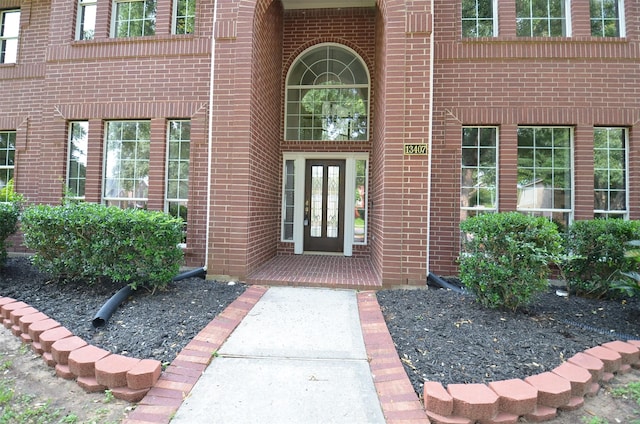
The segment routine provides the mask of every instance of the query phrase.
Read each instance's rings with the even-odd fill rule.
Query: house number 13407
[[[423,143],[419,144],[404,144],[404,154],[407,155],[427,155],[428,150],[427,149],[427,144]]]

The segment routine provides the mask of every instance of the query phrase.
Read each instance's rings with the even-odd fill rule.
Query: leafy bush
[[[33,259],[36,266],[58,278],[72,280],[86,280],[91,283],[105,277],[114,281],[128,284],[134,289],[140,284],[163,288],[178,273],[183,251],[178,248],[182,235],[182,220],[163,213],[138,210],[127,210],[95,204],[67,202],[61,206],[42,205],[29,207],[23,212],[22,225],[26,245],[36,253]]]
[[[613,290],[627,296],[632,297],[637,295],[640,296],[640,272],[637,271],[640,269],[640,240],[634,240],[627,243],[631,248],[625,252],[625,257],[632,259],[636,263],[635,270],[627,271],[620,271],[621,280],[613,280],[611,288]]]
[[[0,203],[0,266],[4,264],[7,257],[8,237],[16,232],[18,228],[18,221],[20,213],[19,202],[11,202],[9,203]]]
[[[460,279],[467,289],[474,293],[481,304],[493,308],[503,307],[513,310],[530,303],[534,297],[548,288],[549,264],[562,254],[562,239],[555,225],[545,218],[527,216],[517,212],[485,214],[470,218],[461,223],[461,229],[466,235],[463,245],[463,253],[460,259]]]
[[[572,292],[579,295],[590,297],[600,298],[612,293],[612,283],[617,277],[618,272],[629,272],[634,270],[635,263],[633,259],[625,256],[625,245],[630,241],[640,239],[640,221],[628,221],[616,219],[598,219],[585,221],[576,221],[569,228],[566,238],[566,249],[575,257],[565,265],[565,270],[569,287]]]
[[[7,184],[0,189],[0,266],[5,263],[7,256],[7,249],[9,245],[8,237],[17,232],[21,206],[23,201],[23,196],[14,192],[14,182],[11,178]]]

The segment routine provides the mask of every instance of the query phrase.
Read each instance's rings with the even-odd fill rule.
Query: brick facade
[[[517,130],[519,125],[556,125],[573,127],[573,219],[593,218],[593,127],[618,125],[629,129],[629,199],[631,219],[640,219],[640,137],[637,128],[640,117],[640,71],[639,67],[640,3],[625,1],[625,38],[595,38],[590,36],[589,1],[573,0],[570,15],[573,36],[558,38],[524,38],[516,36],[515,1],[498,0],[499,35],[494,38],[461,38],[461,2],[435,0],[433,14],[430,1],[379,0],[374,8],[285,9],[278,0],[220,0],[215,8],[212,0],[197,1],[195,34],[171,35],[171,2],[158,2],[156,36],[121,39],[110,37],[112,1],[98,0],[95,40],[74,41],[76,3],[62,0],[0,0],[0,9],[21,8],[21,31],[17,64],[0,65],[4,101],[0,105],[0,130],[15,130],[17,135],[15,175],[17,190],[36,203],[59,203],[66,174],[68,123],[76,119],[89,121],[86,200],[101,202],[106,121],[143,119],[151,122],[151,141],[148,208],[162,210],[164,206],[167,119],[192,120],[186,265],[208,267],[208,275],[243,278],[277,254],[293,254],[293,244],[280,241],[283,154],[292,152],[363,153],[369,154],[368,244],[353,246],[353,256],[369,256],[384,284],[423,284],[429,271],[444,275],[455,274],[459,243],[461,136],[463,126],[499,126],[499,210],[517,209]],[[302,52],[322,42],[344,45],[359,55],[368,68],[371,83],[369,140],[340,142],[284,141],[285,83],[288,70]],[[430,143],[430,156],[404,156],[404,143]]]

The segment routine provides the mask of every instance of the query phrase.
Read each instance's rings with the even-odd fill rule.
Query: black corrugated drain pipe
[[[429,272],[427,278],[427,284],[431,283],[431,285],[441,288],[448,289],[460,294],[469,294],[465,290],[461,288],[446,281],[440,277],[433,273]]]
[[[96,328],[104,326],[112,315],[122,302],[123,302],[132,294],[133,290],[129,285],[127,285],[114,294],[100,309],[93,319],[92,322],[93,327]],[[172,280],[174,282],[193,277],[204,277],[206,274],[206,269],[203,267],[187,271],[176,276]]]
[[[108,320],[121,303],[128,298],[131,294],[133,290],[129,285],[126,285],[113,295],[100,309],[95,316],[92,321],[93,327],[96,328],[104,326]]]
[[[171,280],[174,281],[174,282],[193,277],[205,277],[206,275],[206,268],[202,267],[187,271],[176,276]]]

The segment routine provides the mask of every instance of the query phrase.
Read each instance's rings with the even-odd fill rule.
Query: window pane
[[[9,190],[1,190],[11,184],[14,176],[14,168],[15,146],[16,135],[15,131],[0,131],[0,192],[3,196],[0,198],[0,202],[8,200]]]
[[[516,23],[517,27],[516,32],[518,36],[528,37],[532,36],[543,37],[553,36],[554,37],[567,35],[565,0],[516,0]]]
[[[2,13],[3,18],[2,21],[2,37],[7,38],[13,38],[18,37],[19,31],[20,15],[20,11],[7,11]]]
[[[590,0],[591,32],[591,36],[606,37],[619,37],[622,35],[620,30],[622,17],[621,12],[623,9],[622,0]]]
[[[464,0],[462,6],[462,37],[489,37],[494,36],[493,0]]]
[[[356,160],[355,185],[355,191],[354,232],[354,243],[365,243],[366,239],[365,235],[367,226],[367,160]]]
[[[122,121],[120,122],[109,122],[107,126],[107,148],[105,156],[104,199],[107,204],[113,204],[122,207],[146,208],[146,204],[148,193],[148,184],[150,135],[150,121]]]
[[[626,128],[595,128],[594,133],[594,214],[605,214],[614,211],[625,216],[627,211],[626,200],[627,183],[626,168]]]
[[[282,239],[286,241],[293,241],[294,213],[294,204],[295,182],[294,176],[295,174],[295,162],[292,160],[286,160],[284,168],[284,177],[283,200],[283,206],[284,210],[283,217],[283,222]]]
[[[195,22],[195,14],[196,4],[195,0],[178,0],[176,9],[175,18],[175,34],[191,34],[194,32]]]
[[[333,45],[324,45],[305,53],[294,63],[287,82],[286,124],[285,135],[288,140],[324,140],[331,141],[354,140],[368,140],[369,79],[364,64],[349,50]]]
[[[94,0],[79,0],[78,13],[78,23],[79,21],[77,39],[84,40],[89,40],[93,39],[95,34],[96,9],[96,4]]]
[[[20,20],[20,10],[8,11],[0,12],[0,63],[17,63],[18,40]]]
[[[70,195],[74,197],[84,197],[85,193],[84,191],[86,174],[88,139],[88,122],[82,121],[80,122],[71,122],[69,126],[69,150],[67,186]]]
[[[165,211],[176,217],[181,216],[185,223],[185,242],[186,240],[186,229],[188,205],[189,189],[190,151],[191,129],[191,123],[187,120],[173,120],[167,122],[167,168],[165,202]]]
[[[571,129],[562,127],[519,127],[518,135],[518,210],[534,212],[550,218],[561,211],[563,220],[568,218],[568,212],[572,207],[572,199]]]
[[[461,178],[461,217],[463,218],[474,215],[470,210],[493,212],[497,210],[497,128],[493,127],[463,127]]]
[[[115,37],[125,37],[150,36],[155,34],[156,6],[155,0],[135,0],[131,1],[121,1],[116,3],[115,30]]]

